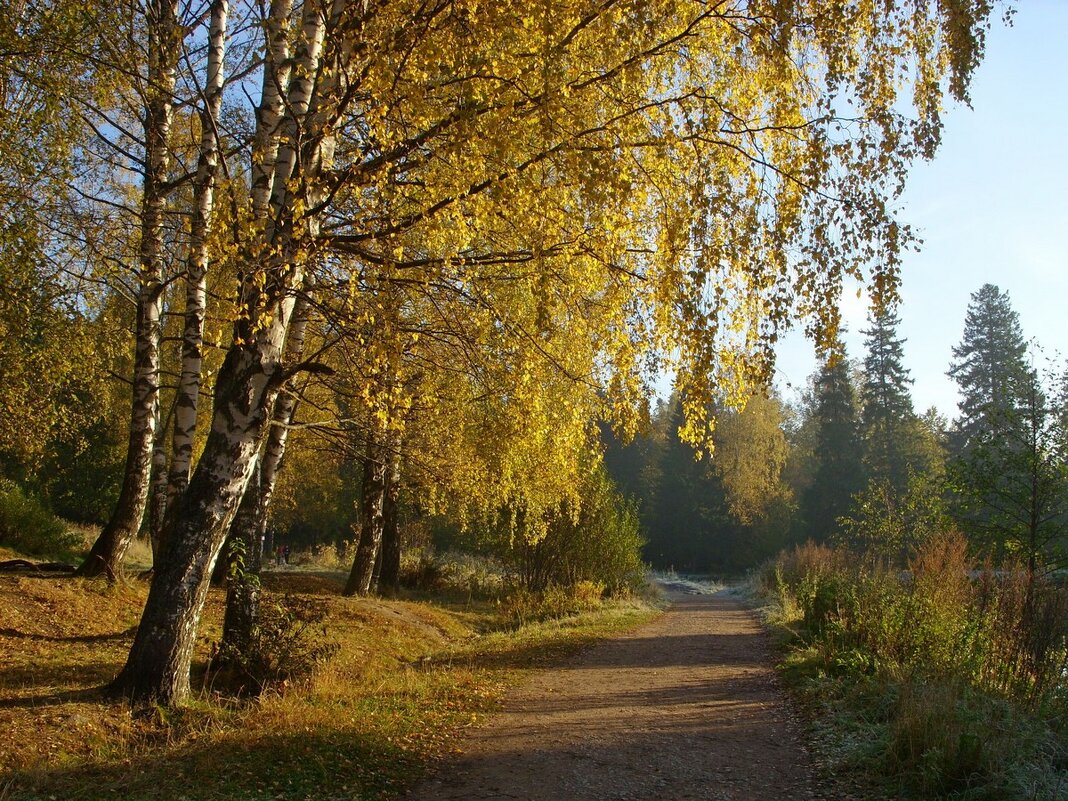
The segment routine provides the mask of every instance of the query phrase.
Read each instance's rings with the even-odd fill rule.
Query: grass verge
[[[1041,604],[1037,586],[1026,605],[1019,606],[1018,577],[1008,572],[996,577],[977,573],[954,542],[926,545],[905,574],[867,565],[855,555],[812,546],[784,555],[753,581],[752,592],[782,648],[781,672],[809,718],[811,745],[824,776],[837,795],[870,799],[954,799],[961,801],[1050,801],[1068,799],[1068,688],[1064,683],[1065,643],[1059,617],[1026,615]],[[1050,587],[1054,602],[1063,590]]]
[[[327,636],[339,643],[339,653],[307,682],[240,702],[207,685],[187,708],[133,717],[124,705],[105,700],[97,689],[121,668],[148,588],[138,581],[109,586],[101,581],[0,575],[0,799],[240,799],[390,799],[424,774],[429,765],[453,751],[464,728],[478,724],[528,668],[550,664],[583,646],[651,618],[657,610],[642,601],[611,601],[571,616],[515,627],[506,609],[492,602],[446,602],[341,598],[338,593],[344,574],[306,573],[268,575],[268,591],[314,598],[325,604]],[[213,589],[201,628],[196,662],[202,666],[220,632],[222,594]]]

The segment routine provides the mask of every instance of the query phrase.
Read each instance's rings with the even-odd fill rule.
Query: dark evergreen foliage
[[[1037,371],[1028,363],[1027,347],[1016,312],[1012,309],[1008,296],[989,283],[972,295],[961,344],[954,348],[954,361],[949,373],[960,387],[960,411],[955,434],[956,453],[952,466],[955,517],[974,542],[1001,560],[1018,559],[1025,561],[1030,571],[1059,566],[1064,560],[1068,530],[1068,464],[1063,427],[1064,409],[1051,403]]]
[[[1016,412],[1022,408],[1030,372],[1026,359],[1027,347],[1017,313],[1012,309],[1009,296],[993,284],[985,284],[971,296],[966,316],[964,333],[960,344],[953,348],[953,359],[948,374],[957,383],[960,392],[959,415],[956,421],[954,443],[956,453],[962,454],[1004,431],[1004,427],[1012,425]]]
[[[706,572],[722,561],[714,530],[726,521],[715,511],[722,508],[722,490],[712,476],[708,459],[696,460],[694,449],[680,440],[677,433],[683,419],[682,402],[676,402],[672,411],[659,464],[660,481],[652,499],[653,523],[650,527],[645,554],[647,559],[656,566],[691,572]]]
[[[838,531],[838,519],[850,511],[853,495],[865,487],[866,477],[862,455],[862,444],[855,392],[848,361],[843,357],[828,359],[819,371],[815,382],[812,414],[815,419],[814,457],[817,462],[812,481],[802,496],[802,525],[808,537],[818,542],[826,541]]]
[[[863,379],[860,390],[862,434],[864,442],[865,462],[870,478],[885,482],[901,491],[907,485],[911,456],[910,440],[914,437],[914,415],[910,391],[913,381],[903,362],[903,340],[896,334],[900,319],[894,310],[884,309],[871,314],[869,328],[864,331],[866,348]]]

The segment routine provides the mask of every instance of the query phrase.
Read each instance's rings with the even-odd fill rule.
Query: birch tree
[[[160,349],[162,300],[167,269],[163,230],[169,186],[171,158],[170,139],[181,44],[181,31],[176,0],[151,0],[145,7],[145,26],[147,67],[141,92],[144,101],[142,179],[136,301],[135,346],[129,436],[123,482],[116,508],[78,571],[83,576],[106,574],[113,577],[142,522],[149,494],[153,451],[159,415]]]
[[[358,25],[363,9],[337,1],[327,6],[306,2],[293,48],[294,66],[277,132],[257,133],[256,145],[277,153],[265,192],[269,198],[266,217],[255,220],[243,253],[247,266],[241,277],[233,339],[215,383],[213,421],[202,455],[186,489],[168,508],[163,531],[163,564],[156,568],[141,622],[126,664],[111,687],[136,702],[155,700],[166,704],[183,700],[189,691],[189,668],[198,620],[207,594],[211,573],[240,500],[255,468],[277,396],[287,376],[283,355],[297,294],[304,281],[309,221],[306,210],[314,206],[313,190],[324,164],[323,142],[334,111],[339,72],[337,60],[350,43],[342,37],[327,41],[326,31]],[[262,107],[258,116],[262,127],[271,117]],[[262,163],[266,152],[254,152],[252,163]],[[262,100],[273,103],[273,91],[264,91]],[[277,74],[264,81],[273,86],[280,84]]]
[[[473,361],[491,373],[502,359],[510,368],[507,392],[481,400],[504,432],[513,417],[525,422],[513,440],[585,439],[589,409],[625,428],[633,424],[646,382],[668,361],[676,366],[686,402],[686,437],[707,440],[710,387],[737,400],[770,373],[774,339],[797,316],[823,346],[834,340],[842,275],[871,278],[878,293],[893,294],[899,250],[911,237],[890,212],[910,160],[931,154],[937,144],[942,94],[966,97],[967,80],[981,55],[988,6],[945,2],[905,8],[834,3],[562,2],[304,3],[290,43],[292,70],[268,63],[269,85],[285,98],[272,127],[270,90],[262,92],[249,174],[269,201],[240,234],[242,273],[232,342],[215,383],[213,420],[201,460],[165,518],[165,565],[156,572],[131,654],[113,688],[138,702],[178,703],[187,695],[189,659],[208,578],[262,449],[279,389],[308,359],[289,364],[284,354],[295,301],[313,272],[317,303],[376,312],[363,287],[410,286],[462,316],[456,326],[480,332]],[[514,450],[489,481],[512,491],[537,467]],[[558,485],[574,477],[574,460],[560,461]],[[547,375],[556,375],[559,397],[546,401]],[[914,120],[898,111],[911,103]]]
[[[193,185],[193,205],[189,248],[185,272],[185,304],[181,367],[175,405],[172,444],[173,451],[168,482],[168,497],[175,497],[185,490],[191,469],[203,364],[204,330],[207,299],[207,275],[209,263],[209,235],[212,224],[216,180],[220,164],[220,119],[225,83],[225,55],[229,9],[228,0],[213,0],[210,7],[210,21],[207,36],[208,54],[199,110],[201,128],[197,169]]]

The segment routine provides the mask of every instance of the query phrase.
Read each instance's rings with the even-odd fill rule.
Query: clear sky
[[[972,108],[953,105],[945,114],[942,146],[933,162],[915,164],[901,206],[901,218],[913,226],[924,241],[919,252],[904,255],[900,334],[907,338],[904,358],[915,380],[913,394],[917,412],[934,405],[951,419],[956,414],[957,388],[945,375],[951,359],[951,348],[960,342],[969,295],[987,282],[1008,291],[1027,338],[1035,338],[1047,354],[1068,357],[1068,9],[1068,0],[1021,0],[1011,28],[996,20],[990,33],[985,60],[974,77],[971,93]],[[779,349],[779,384],[802,387],[815,365],[810,343],[792,333]],[[843,312],[850,331],[845,340],[850,357],[861,357],[867,302],[850,294],[843,298]]]

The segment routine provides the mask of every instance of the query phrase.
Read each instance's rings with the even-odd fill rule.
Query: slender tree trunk
[[[401,476],[399,447],[394,449],[390,453],[383,513],[383,530],[381,554],[381,570],[378,581],[379,588],[395,594],[398,590],[400,577],[401,543],[399,528],[399,500]]]
[[[157,703],[168,705],[180,704],[190,693],[189,670],[199,618],[206,598],[212,572],[230,525],[252,473],[269,423],[269,413],[281,382],[281,341],[291,311],[278,303],[272,321],[253,344],[231,347],[220,371],[215,394],[215,414],[204,452],[185,492],[167,510],[160,566],[155,570],[144,611],[127,662],[110,687],[115,693],[128,697],[134,705]]]
[[[278,151],[280,126],[291,69],[290,64],[289,42],[285,34],[293,8],[293,0],[272,0],[265,28],[267,39],[266,58],[261,89],[261,101],[257,110],[257,126],[251,168],[251,203],[254,221],[266,220],[269,209],[268,202],[272,194],[274,171]]]
[[[362,486],[363,494],[361,505],[361,531],[353,566],[343,592],[345,596],[358,595],[367,595],[371,590],[373,571],[382,538],[383,526],[383,509],[385,493],[385,466],[372,437],[368,442]]]
[[[173,499],[183,492],[188,483],[192,462],[203,361],[203,342],[207,292],[206,279],[209,263],[208,238],[212,223],[215,184],[219,167],[219,142],[217,125],[223,100],[225,50],[229,0],[213,0],[208,38],[209,49],[205,84],[203,88],[203,105],[200,111],[201,131],[197,173],[193,186],[194,205],[190,236],[190,247],[186,268],[185,320],[183,333],[181,370],[176,398],[173,434],[173,453],[169,482],[169,498]]]
[[[203,451],[186,490],[169,508],[164,529],[163,565],[154,575],[143,615],[126,663],[110,688],[136,705],[158,703],[169,706],[182,703],[189,694],[189,671],[197,627],[209,586],[211,573],[267,436],[276,398],[285,377],[283,349],[292,318],[296,291],[302,284],[309,223],[293,213],[297,199],[308,209],[307,194],[293,195],[292,187],[315,185],[322,162],[312,141],[297,159],[318,69],[325,22],[315,2],[306,2],[302,32],[282,123],[282,137],[272,182],[271,212],[266,221],[258,220],[257,240],[250,242],[247,260],[250,270],[241,278],[240,301],[249,318],[237,321],[234,341],[216,378],[212,425]]]
[[[246,563],[237,580],[228,583],[222,642],[241,650],[248,641],[253,627],[258,622],[259,576],[262,566],[262,553],[269,509],[283,461],[290,426],[298,403],[294,393],[280,393],[276,403],[271,428],[253,480],[247,489],[238,512],[231,527],[230,538],[241,541]],[[286,347],[286,362],[290,364],[298,362],[303,352],[311,305],[304,294],[298,299]]]
[[[132,403],[124,478],[116,508],[77,573],[83,576],[107,575],[114,577],[142,523],[149,493],[153,450],[158,416],[162,294],[163,290],[163,222],[170,160],[169,143],[180,42],[176,0],[153,0],[147,4],[148,54],[149,58],[144,130],[146,148],[141,223]]]
[[[164,425],[158,425],[152,460],[152,470],[151,493],[149,507],[149,536],[153,557],[153,564],[157,563],[159,555],[159,546],[161,538],[167,503],[168,482],[167,471],[167,454]]]
[[[376,551],[368,594],[379,592],[379,583],[381,574],[383,558],[383,550],[381,539],[379,546]],[[383,517],[383,540],[384,538],[384,515]],[[383,502],[383,511],[385,506]]]

